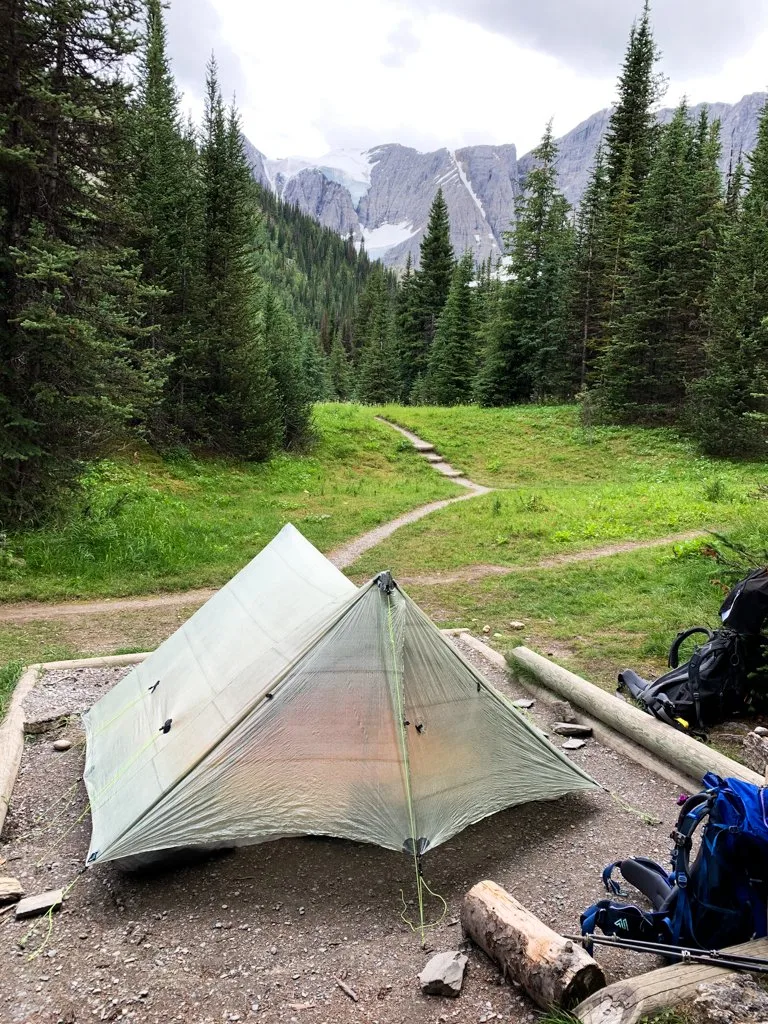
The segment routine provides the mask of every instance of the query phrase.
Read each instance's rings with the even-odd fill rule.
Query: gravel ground
[[[375,847],[338,840],[280,840],[163,873],[127,876],[108,864],[79,874],[89,841],[89,818],[77,822],[87,802],[81,777],[84,757],[79,719],[74,717],[54,731],[29,737],[0,848],[0,872],[18,877],[30,894],[76,882],[53,922],[43,953],[32,958],[45,937],[47,922],[15,922],[12,912],[0,917],[0,1020],[27,1024],[88,1021],[185,1022],[255,1021],[317,1024],[427,1022],[533,1021],[536,1010],[515,987],[503,983],[495,966],[471,947],[464,990],[457,1001],[422,996],[415,978],[432,952],[457,948],[463,939],[457,921],[462,895],[479,880],[492,877],[555,929],[575,932],[582,909],[601,896],[600,873],[605,864],[624,855],[645,854],[666,861],[678,793],[674,787],[591,740],[572,757],[627,802],[664,822],[651,827],[604,794],[575,794],[553,802],[518,806],[469,828],[425,857],[425,877],[448,902],[446,919],[429,934],[427,951],[401,919],[401,888],[410,902],[414,892],[408,859]],[[105,669],[50,673],[30,699],[36,715],[75,713],[94,701],[126,671]],[[598,954],[611,979],[658,966],[654,958],[608,951]],[[465,647],[463,652],[503,691],[514,698],[527,695],[509,684],[504,673]],[[543,729],[553,724],[552,709],[538,701],[530,714]],[[66,754],[53,752],[52,740],[67,737],[74,745]],[[361,1000],[354,1004],[335,982],[340,978]]]

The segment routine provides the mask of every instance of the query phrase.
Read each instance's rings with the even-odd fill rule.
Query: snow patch
[[[317,159],[309,159],[301,157],[291,157],[265,160],[264,165],[271,182],[280,174],[284,177],[283,190],[289,180],[302,171],[308,169],[318,169],[330,181],[336,182],[347,188],[355,206],[370,187],[371,171],[373,163],[371,156],[372,151],[362,151],[339,149],[325,154]]]
[[[384,223],[373,229],[363,228],[362,232],[366,247],[370,254],[373,249],[386,250],[402,243],[415,235],[416,231],[410,221],[404,221],[397,224]]]

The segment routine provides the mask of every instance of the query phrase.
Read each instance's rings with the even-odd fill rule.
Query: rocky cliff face
[[[558,170],[560,187],[571,205],[578,205],[590,175],[598,144],[607,126],[611,111],[607,108],[594,114],[558,140],[559,154]],[[723,173],[727,172],[732,153],[735,163],[740,154],[747,155],[755,146],[759,115],[768,97],[765,93],[756,93],[745,96],[735,104],[718,103],[700,104],[690,109],[694,120],[706,105],[711,119],[718,118],[721,123],[722,154],[720,163]],[[517,161],[522,182],[534,163],[529,152]],[[667,108],[659,111],[659,120],[665,123],[671,119],[674,109]]]
[[[511,226],[518,191],[533,163],[531,153],[517,160],[515,145],[476,145],[453,151],[444,148],[427,154],[394,143],[363,152],[337,151],[316,160],[291,159],[269,160],[246,139],[246,151],[256,180],[342,235],[352,233],[373,257],[393,266],[403,266],[409,252],[418,263],[419,248],[426,226],[430,206],[438,187],[442,187],[451,218],[452,242],[457,256],[469,248],[479,260],[498,256],[504,249],[503,233]],[[577,205],[587,183],[597,147],[609,120],[609,107],[591,116],[558,140],[560,151],[558,170],[560,187],[573,206]],[[766,100],[766,93],[755,93],[734,104],[710,104],[710,115],[721,119],[723,148],[722,167],[726,171],[732,154],[749,153],[755,144],[759,114]],[[668,121],[674,111],[662,109],[659,120]],[[692,112],[695,117],[702,107],[694,107]]]

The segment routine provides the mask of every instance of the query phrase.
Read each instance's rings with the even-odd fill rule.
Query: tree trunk
[[[502,967],[504,975],[519,983],[536,1004],[545,1009],[555,1006],[571,1007],[605,985],[605,978],[600,967],[581,947],[555,933],[496,883],[486,880],[474,886],[464,899],[461,911],[461,924],[465,933]]]
[[[679,963],[617,982],[592,995],[573,1010],[574,1016],[585,1024],[635,1024],[652,1012],[679,1006],[697,995],[698,986],[706,983],[723,980],[734,973],[726,968],[694,963]],[[731,947],[723,952],[744,954],[759,957],[768,957],[768,939],[761,939]]]

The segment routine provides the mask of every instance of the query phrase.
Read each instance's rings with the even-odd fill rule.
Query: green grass
[[[650,539],[689,531],[713,528],[730,531],[751,519],[768,526],[768,503],[763,485],[767,477],[765,464],[703,458],[671,431],[622,428],[581,428],[574,407],[530,407],[496,410],[385,407],[381,412],[436,444],[441,453],[474,480],[500,489],[480,499],[454,505],[401,531],[361,559],[353,568],[358,575],[369,575],[385,564],[399,574],[413,575],[422,570],[449,570],[476,564],[531,565],[539,559],[625,541]]]
[[[689,544],[677,550],[670,548],[646,550],[546,570],[526,571],[499,578],[437,586],[410,586],[405,589],[444,627],[464,626],[479,632],[488,624],[491,643],[505,650],[520,643],[552,656],[554,660],[610,689],[615,688],[617,671],[629,666],[650,677],[663,670],[668,649],[678,630],[693,624],[716,625],[720,603],[730,579],[724,577],[720,567],[700,546]],[[511,630],[508,623],[513,620],[525,623],[524,630]]]
[[[402,437],[375,420],[372,410],[350,405],[324,405],[316,408],[317,444],[307,455],[282,455],[262,465],[232,463],[224,460],[187,458],[165,461],[145,451],[130,452],[98,464],[85,475],[83,497],[68,517],[51,528],[10,535],[0,551],[0,581],[3,600],[112,596],[221,585],[250,559],[289,521],[323,551],[419,505],[462,492],[433,471]]]
[[[10,699],[17,682],[21,675],[23,668],[22,662],[18,660],[14,660],[0,666],[0,721],[4,716]]]

